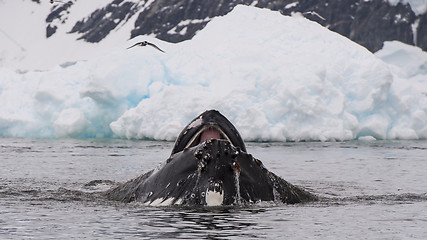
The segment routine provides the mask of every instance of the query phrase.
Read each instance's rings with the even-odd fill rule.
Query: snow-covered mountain
[[[216,16],[226,15],[238,4],[250,5],[275,10],[285,15],[300,14],[364,46],[373,53],[381,49],[385,41],[395,40],[427,50],[427,0],[421,0],[314,0],[217,0],[213,1],[191,0],[92,0],[88,1],[78,0],[16,0],[12,1],[0,0],[0,66],[10,67],[23,70],[28,69],[47,69],[59,63],[87,58],[98,53],[103,49],[123,44],[128,40],[140,35],[150,36],[165,41],[175,43],[190,39]],[[91,45],[86,43],[97,43]]]
[[[339,33],[364,46],[374,52],[380,49],[384,41],[397,40],[409,44],[418,46],[427,51],[427,16],[425,11],[427,7],[427,2],[422,0],[414,1],[395,1],[373,0],[369,1],[363,0],[279,0],[227,0],[205,1],[183,0],[153,1],[111,0],[101,8],[93,9],[91,13],[83,18],[73,22],[73,27],[66,30],[71,33],[76,32],[81,34],[80,38],[90,42],[99,42],[116,29],[129,20],[134,27],[130,32],[130,38],[140,35],[152,35],[162,40],[174,43],[190,39],[210,21],[213,17],[225,15],[229,12],[238,4],[250,5],[278,11],[285,15],[290,15],[294,13],[301,13],[307,18],[317,22],[331,30]],[[71,1],[61,4],[57,4],[46,18],[46,37],[51,36],[75,11],[73,6],[77,0]]]

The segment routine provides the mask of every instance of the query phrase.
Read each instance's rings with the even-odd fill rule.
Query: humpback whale
[[[316,200],[316,196],[301,188],[293,185],[268,170],[260,160],[247,153],[245,145],[238,131],[229,120],[216,110],[209,110],[202,113],[187,125],[179,135],[175,143],[170,156],[159,169],[150,171],[138,177],[120,185],[106,192],[107,197],[112,200],[127,202],[137,201],[148,205],[163,206],[170,205],[201,206],[236,205],[243,205],[261,202],[270,202],[291,204]]]

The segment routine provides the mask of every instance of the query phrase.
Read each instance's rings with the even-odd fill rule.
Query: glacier
[[[427,53],[415,47],[396,42],[387,42],[383,49],[374,54],[346,38],[302,17],[299,13],[289,17],[274,11],[239,5],[226,16],[215,18],[191,40],[175,44],[164,42],[148,36],[140,36],[127,42],[109,46],[88,59],[65,62],[47,70],[34,70],[20,71],[7,67],[0,68],[0,136],[37,137],[67,137],[148,139],[173,141],[185,125],[196,116],[207,109],[217,109],[233,123],[246,141],[340,141],[356,139],[427,139]],[[153,42],[167,53],[163,53],[149,46],[129,49],[125,48],[143,40]]]

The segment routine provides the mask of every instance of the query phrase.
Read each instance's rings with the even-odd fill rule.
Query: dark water
[[[20,138],[0,138],[0,239],[203,239],[400,239],[427,239],[427,141],[392,141],[321,143],[248,143],[248,152],[261,159],[267,168],[292,183],[303,186],[321,197],[320,201],[307,204],[281,205],[268,203],[247,207],[190,208],[176,207],[146,207],[136,203],[126,204],[105,200],[100,193],[116,183],[125,181],[157,166],[169,156],[173,143],[164,142],[113,140],[38,139]]]

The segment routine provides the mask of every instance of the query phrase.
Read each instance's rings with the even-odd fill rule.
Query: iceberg
[[[385,45],[384,49],[374,55],[364,48],[348,39],[296,14],[290,17],[270,10],[240,5],[227,15],[215,18],[191,40],[175,44],[166,43],[147,36],[140,36],[123,45],[106,48],[103,52],[87,60],[63,64],[45,71],[16,72],[6,68],[0,68],[0,101],[4,104],[0,110],[0,136],[68,137],[116,137],[134,139],[174,140],[186,123],[205,110],[217,109],[233,123],[246,141],[341,141],[355,139],[427,139],[427,102],[426,53],[406,45]],[[125,48],[143,40],[151,41],[167,53],[148,47]],[[406,60],[397,61],[401,56],[417,63],[416,67],[404,72],[400,66]]]

